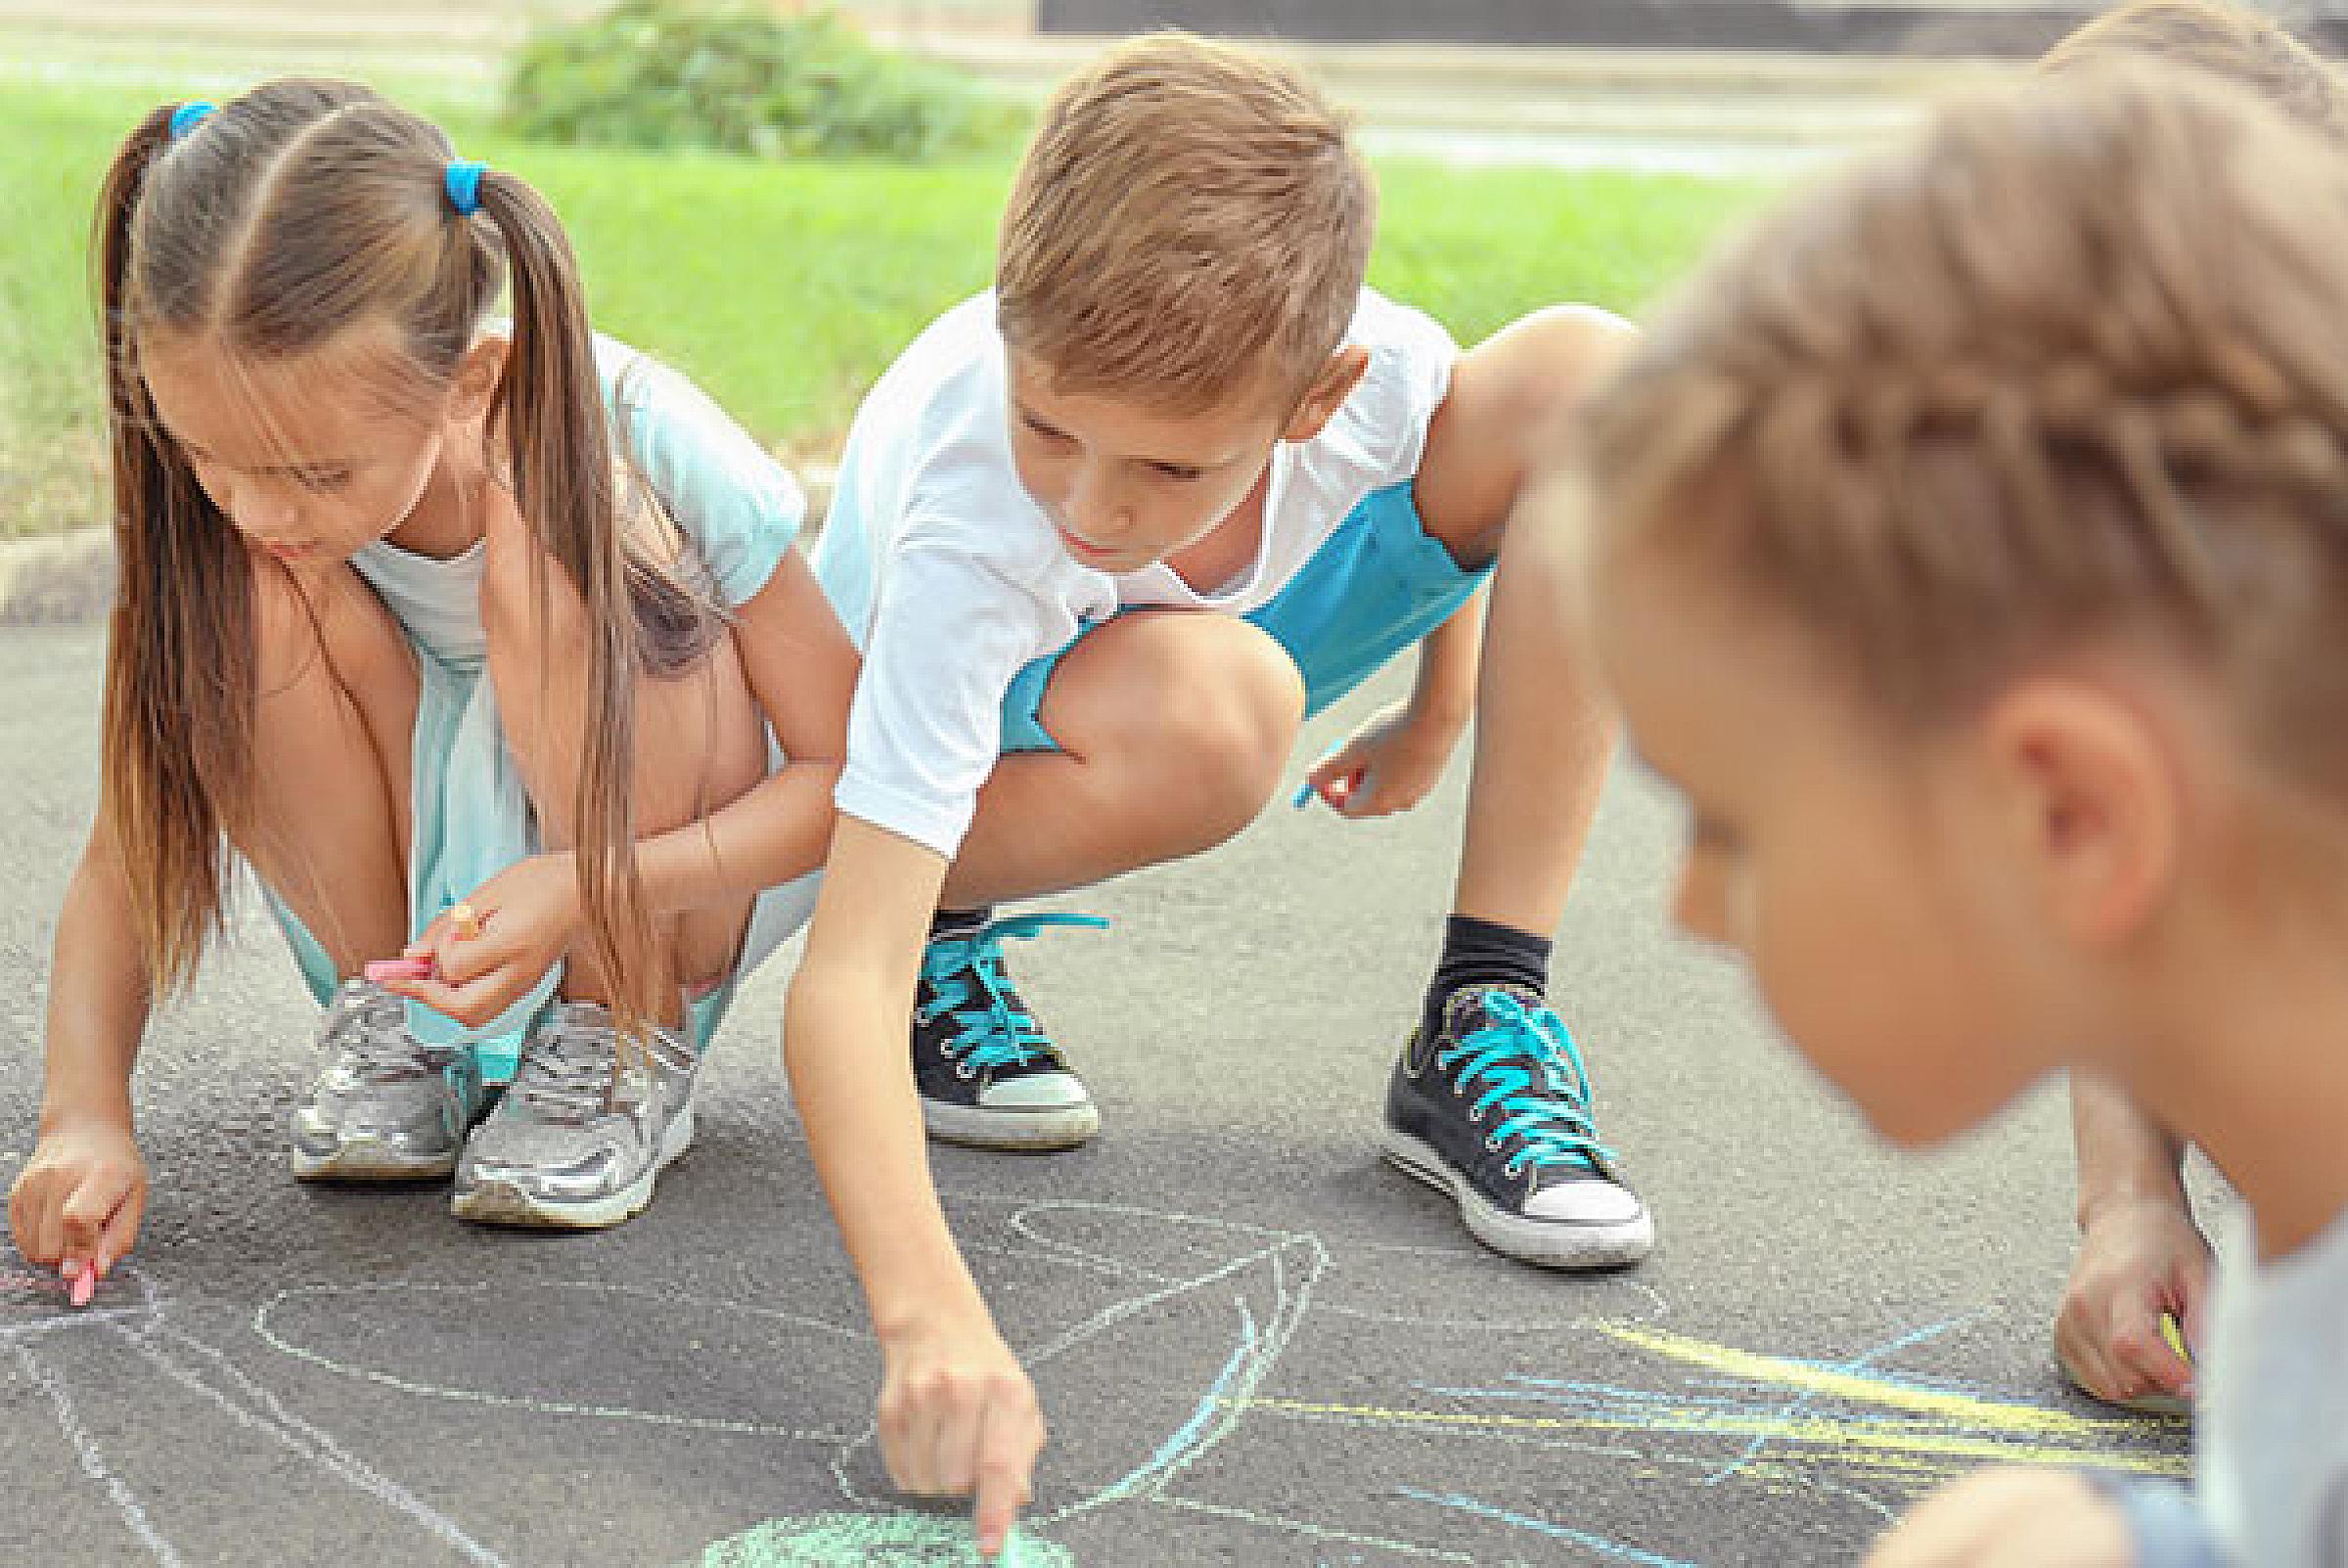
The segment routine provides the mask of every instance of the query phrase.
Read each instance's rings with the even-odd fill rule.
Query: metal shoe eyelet
[[[965,1080],[972,1079],[975,1075],[975,1066],[967,1060],[957,1063],[956,1072],[958,1077]]]
[[[1489,1136],[1484,1141],[1484,1148],[1490,1152],[1498,1152],[1502,1145],[1497,1136]]]
[[[1503,1166],[1504,1175],[1512,1180],[1522,1174],[1522,1165],[1513,1159]]]

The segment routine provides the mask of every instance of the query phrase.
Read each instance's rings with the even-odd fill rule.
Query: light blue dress
[[[507,746],[486,668],[487,642],[478,607],[485,545],[443,561],[378,541],[351,559],[404,629],[419,657],[420,695],[412,745],[413,842],[410,849],[410,935],[498,873],[539,850],[535,822],[519,770]],[[739,606],[762,590],[793,543],[805,515],[804,497],[794,478],[684,378],[612,339],[598,337],[595,348],[605,398],[638,467],[698,551],[726,605]],[[817,877],[812,874],[759,894],[736,968],[723,984],[692,1005],[689,1024],[697,1047],[705,1049],[742,979],[803,924],[813,907]],[[510,1077],[520,1035],[553,996],[562,974],[559,964],[532,993],[484,1029],[470,1029],[422,1005],[409,1005],[411,1023],[420,1039],[475,1047],[485,1077]],[[272,890],[267,898],[311,992],[324,1005],[340,981],[327,953]],[[772,762],[783,761],[770,737]]]

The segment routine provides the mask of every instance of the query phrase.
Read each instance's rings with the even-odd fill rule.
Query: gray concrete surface
[[[1603,1121],[1659,1216],[1660,1251],[1641,1269],[1593,1278],[1543,1275],[1480,1253],[1442,1203],[1376,1159],[1377,1101],[1439,933],[1462,802],[1460,772],[1413,816],[1372,827],[1279,807],[1223,852],[1071,900],[1116,923],[1014,949],[1015,969],[1104,1102],[1106,1131],[1086,1151],[1033,1159],[938,1149],[935,1174],[1007,1333],[1034,1367],[1052,1425],[1027,1560],[1097,1565],[1800,1564],[1849,1561],[1889,1511],[1939,1478],[1993,1457],[2179,1469],[2179,1426],[2107,1417],[2058,1384],[2045,1332],[2070,1242],[2070,1169],[2059,1103],[2046,1095],[1944,1155],[1893,1159],[1771,1037],[1735,970],[1665,932],[1662,886],[1680,824],[1644,781],[1617,777],[1558,951],[1555,987],[1594,1064]],[[157,1193],[140,1248],[83,1314],[8,1253],[0,1262],[0,1561],[65,1564],[945,1564],[950,1549],[876,1537],[895,1517],[868,1435],[878,1363],[791,1108],[776,1044],[789,951],[753,980],[714,1048],[697,1142],[642,1219],[608,1234],[554,1238],[466,1228],[437,1189],[318,1190],[288,1179],[282,1132],[314,1017],[273,937],[248,915],[190,999],[160,1017],[141,1067],[137,1102]],[[0,630],[0,1180],[31,1147],[47,954],[61,889],[95,798],[96,629]],[[1330,744],[1361,700],[1309,738]]]

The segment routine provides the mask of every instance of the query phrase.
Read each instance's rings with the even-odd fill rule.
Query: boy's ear
[[[2105,687],[2071,677],[2043,676],[2020,680],[1993,702],[1981,728],[1997,786],[2004,795],[2024,864],[2037,882],[2047,917],[2075,941],[2090,948],[2111,947],[2133,937],[2161,906],[2177,876],[2186,798],[2164,737],[2149,715]]]
[[[1346,344],[1333,354],[1316,377],[1280,436],[1289,442],[1307,441],[1318,435],[1358,383],[1368,368],[1369,352],[1359,345]]]
[[[452,418],[471,421],[484,417],[488,410],[506,361],[509,345],[503,338],[484,337],[474,344],[459,362],[450,392],[450,413]]]

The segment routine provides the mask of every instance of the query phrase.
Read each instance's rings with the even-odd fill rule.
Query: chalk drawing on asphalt
[[[1560,1316],[1554,1324],[1511,1322],[1513,1370],[1469,1384],[1395,1377],[1373,1398],[1315,1391],[1289,1353],[1314,1322],[1456,1340],[1474,1319],[1369,1310],[1323,1299],[1337,1264],[1389,1249],[1332,1249],[1315,1234],[1132,1206],[956,1196],[956,1227],[983,1271],[1062,1284],[1016,1297],[1024,1362],[1049,1391],[1056,1369],[1144,1343],[1184,1345],[1185,1385],[1154,1389],[1146,1420],[1128,1424],[1123,1450],[1062,1459],[1052,1497],[1023,1522],[1019,1562],[1067,1568],[1064,1529],[1104,1509],[1229,1521],[1331,1561],[1477,1561],[1456,1546],[1463,1520],[1501,1533],[1531,1560],[1679,1564],[1684,1560],[1580,1520],[1481,1492],[1476,1455],[1484,1445],[1527,1446],[1678,1477],[1689,1486],[1808,1491],[1882,1516],[1941,1480],[1988,1460],[2183,1474],[2175,1433],[1901,1374],[1900,1358],[1959,1325],[1936,1323],[1836,1361],[1808,1361],[1738,1348],[1660,1326],[1667,1304],[1647,1284],[1614,1292],[1637,1316]],[[394,1279],[286,1285],[253,1310],[252,1332],[280,1358],[405,1399],[476,1405],[522,1418],[726,1435],[804,1454],[778,1462],[828,1475],[835,1508],[759,1521],[701,1549],[704,1568],[944,1564],[969,1561],[967,1523],[902,1507],[880,1481],[869,1408],[879,1364],[865,1325],[691,1291],[587,1280],[503,1282],[494,1315],[482,1284]],[[455,1558],[484,1564],[505,1560],[453,1518],[359,1458],[235,1360],[181,1328],[149,1276],[126,1264],[93,1308],[74,1313],[46,1275],[0,1269],[0,1329],[21,1379],[44,1397],[77,1467],[151,1559],[185,1561],[160,1511],[133,1481],[57,1363],[59,1337],[106,1336],[177,1387],[435,1541]],[[1247,1426],[1253,1443],[1280,1445],[1312,1428],[1392,1435],[1409,1444],[1417,1478],[1349,1501],[1337,1488],[1324,1517],[1273,1511],[1229,1495],[1201,1462]],[[505,1354],[500,1322],[588,1321],[652,1311],[731,1374],[700,1384],[647,1378],[625,1366],[600,1383],[585,1358],[556,1369]],[[1038,1298],[1076,1300],[1058,1322],[1031,1309]],[[759,1361],[797,1372],[742,1379]],[[657,1406],[634,1391],[662,1386]]]

